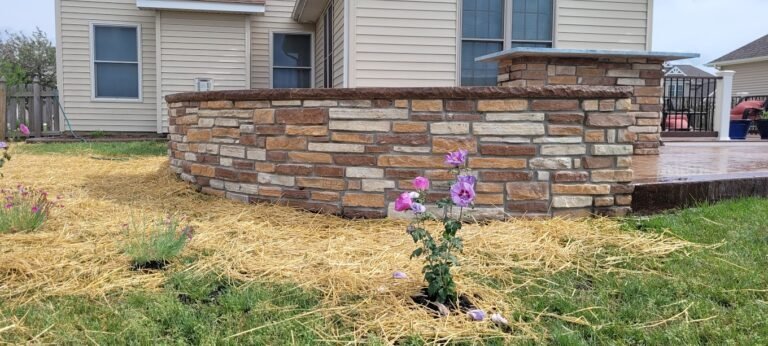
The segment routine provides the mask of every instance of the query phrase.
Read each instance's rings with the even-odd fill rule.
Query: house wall
[[[768,61],[759,62],[725,66],[721,68],[724,70],[732,70],[736,72],[734,79],[733,90],[734,95],[738,95],[740,93],[748,93],[751,95],[768,95]]]
[[[65,111],[74,131],[120,131],[157,132],[157,114],[155,12],[137,9],[135,0],[57,0],[57,6],[60,10],[57,14],[57,21],[59,41],[57,45],[61,49],[59,65],[59,73],[61,75],[60,94]],[[92,90],[90,28],[90,23],[122,23],[139,24],[141,28],[141,68],[142,82],[141,101],[108,102],[92,100]]]
[[[351,87],[440,86],[456,86],[457,54],[457,0],[357,0],[351,2],[351,58],[353,62],[351,74]]]
[[[620,50],[651,50],[650,37],[653,0],[556,0],[556,22],[555,47],[567,49],[597,49]]]
[[[247,48],[246,16],[237,14],[161,11],[160,16],[160,45],[161,49],[160,76],[162,96],[182,92],[195,91],[195,78],[212,78],[214,90],[248,89],[249,80],[247,65]],[[163,132],[167,132],[167,106],[164,101],[162,106]]]
[[[266,0],[266,13],[262,15],[255,15],[251,16],[251,50],[252,54],[251,63],[251,88],[271,88],[270,77],[270,54],[269,50],[270,38],[270,32],[315,32],[315,24],[301,24],[294,21],[291,14],[296,0]]]
[[[351,35],[352,65],[351,79],[353,87],[438,86],[448,86],[457,85],[458,47],[460,0],[358,0],[353,2]],[[653,0],[556,0],[554,48],[581,49],[638,50],[649,50]]]

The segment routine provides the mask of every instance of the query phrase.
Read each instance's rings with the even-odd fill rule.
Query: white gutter
[[[212,12],[235,13],[248,13],[250,14],[265,13],[266,9],[265,5],[261,4],[220,3],[202,1],[188,0],[136,0],[137,7],[141,9],[168,10],[176,10],[199,11]]]

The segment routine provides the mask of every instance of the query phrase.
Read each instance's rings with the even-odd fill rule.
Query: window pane
[[[486,63],[476,62],[473,60],[477,57],[496,52],[501,51],[503,47],[501,42],[482,42],[464,41],[462,44],[462,63],[461,84],[464,86],[493,86],[497,85],[498,63]]]
[[[463,38],[503,39],[503,15],[504,0],[464,0],[462,14],[462,32]]]
[[[273,88],[311,88],[311,69],[301,69],[279,68],[275,68],[273,72]]]
[[[298,67],[311,67],[311,42],[310,35],[302,34],[275,34],[273,45],[273,66]]]
[[[96,97],[111,98],[124,98],[139,99],[138,64],[128,63],[95,63]]]
[[[512,10],[512,40],[531,40],[552,41],[553,12],[553,4],[552,0],[514,0]]]
[[[138,62],[137,45],[137,27],[131,27],[94,26],[94,59],[100,61],[115,61]]]

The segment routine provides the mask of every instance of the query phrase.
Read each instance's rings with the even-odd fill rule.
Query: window
[[[334,74],[333,57],[333,37],[334,33],[333,26],[333,2],[331,1],[324,18],[324,54],[323,58],[324,66],[324,88],[334,88],[333,78]]]
[[[294,34],[284,33],[273,33],[272,60],[272,88],[310,88],[312,84],[312,38],[311,34],[303,33]]]
[[[462,7],[461,86],[496,85],[498,67],[497,63],[482,63],[473,61],[477,57],[514,47],[553,47],[553,25],[554,17],[553,0],[463,0]]]
[[[679,97],[683,96],[684,92],[684,84],[680,83],[674,83],[669,85],[669,96],[672,97]]]
[[[93,92],[93,97],[97,99],[117,99],[136,100],[140,99],[140,61],[139,57],[140,47],[139,41],[140,27],[136,25],[99,25],[92,25]]]
[[[195,90],[199,92],[205,92],[213,90],[213,80],[209,78],[196,78],[195,81]]]

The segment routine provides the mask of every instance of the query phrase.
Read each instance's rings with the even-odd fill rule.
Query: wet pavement
[[[700,181],[760,177],[768,177],[768,141],[760,142],[737,142],[684,142],[666,143],[661,149],[661,154],[657,156],[635,156],[633,159],[634,183],[668,182],[677,181]]]

